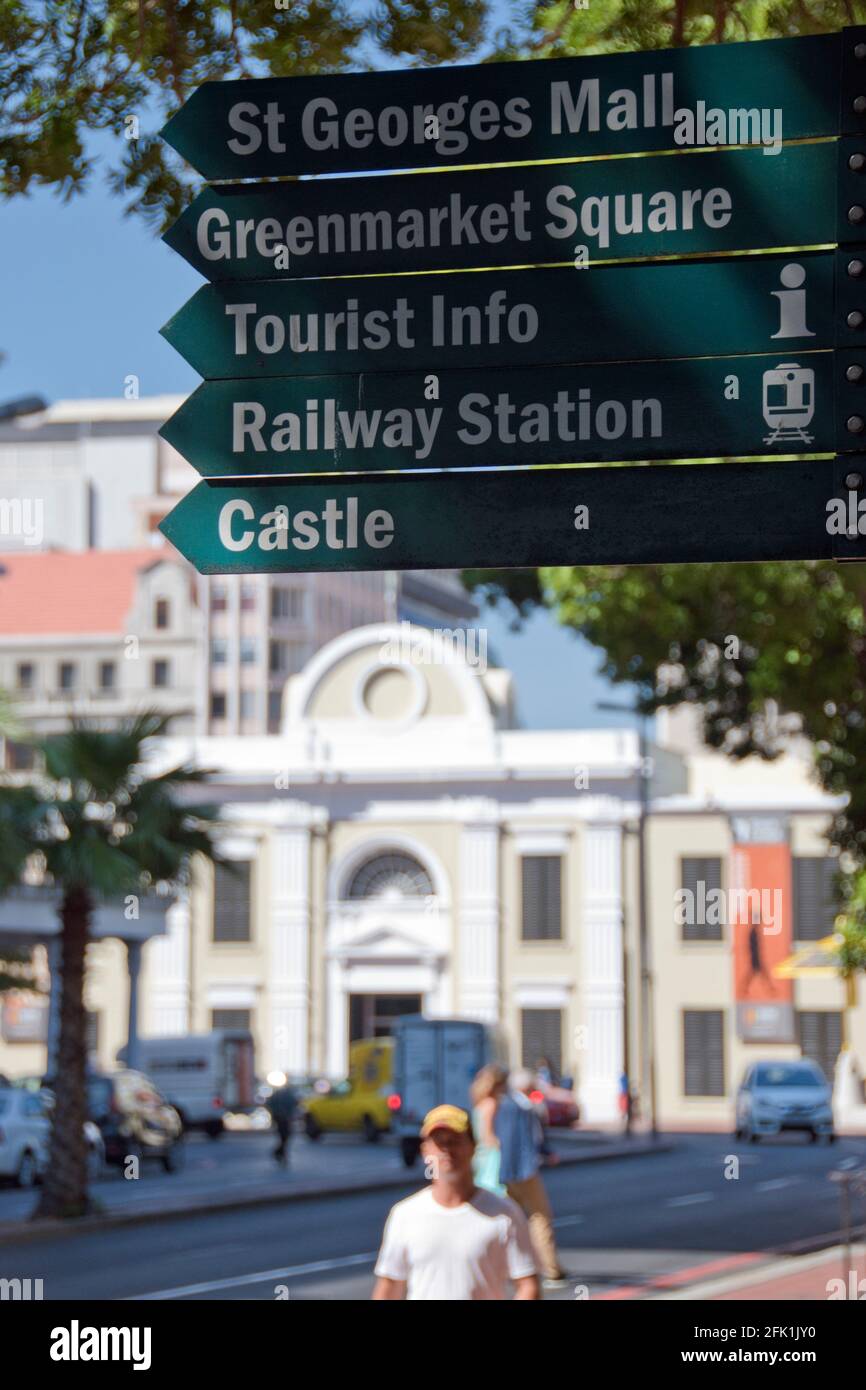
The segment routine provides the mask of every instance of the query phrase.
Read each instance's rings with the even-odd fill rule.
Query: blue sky
[[[107,191],[103,167],[98,165],[86,193],[65,203],[42,189],[2,205],[3,278],[0,282],[0,349],[7,355],[0,366],[0,401],[37,393],[49,400],[122,395],[126,376],[137,375],[142,395],[191,391],[200,379],[159,335],[160,326],[196,291],[202,279],[139,219],[123,216],[123,201]],[[593,709],[596,700],[611,696],[610,686],[595,674],[601,654],[559,627],[546,615],[538,614],[520,635],[512,635],[500,615],[484,612],[491,651],[516,674],[520,712],[527,726],[553,728],[612,724],[623,721]],[[630,692],[622,686],[614,697],[627,702]],[[111,149],[103,138],[95,148]]]

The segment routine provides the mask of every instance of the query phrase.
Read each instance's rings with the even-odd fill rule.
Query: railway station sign
[[[494,467],[636,459],[724,457],[824,453],[860,445],[859,436],[844,423],[858,421],[858,398],[851,385],[848,408],[834,412],[834,391],[861,354],[824,351],[678,360],[442,372],[432,393],[422,372],[204,382],[159,431],[204,477]]]

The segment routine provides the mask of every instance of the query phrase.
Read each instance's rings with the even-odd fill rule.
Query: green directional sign
[[[422,372],[205,382],[159,431],[204,477],[481,467],[639,459],[682,458],[834,452],[838,446],[834,406],[834,381],[844,381],[846,368],[859,353],[810,352],[795,356],[780,354],[615,364],[443,372],[431,399]]]
[[[776,463],[519,470],[488,473],[316,480],[288,479],[260,481],[214,480],[201,481],[161,523],[161,531],[202,573],[228,573],[524,566],[830,558],[842,545],[836,513],[844,502],[845,464],[833,459]],[[856,537],[847,551],[866,555],[866,540]]]
[[[503,367],[571,362],[632,360],[828,348],[834,345],[834,252],[816,252],[784,257],[774,256],[632,267],[542,268],[533,270],[306,281],[225,282],[203,286],[162,331],[170,343],[205,378],[246,378],[387,370]]]
[[[165,127],[162,136],[207,179],[244,179],[306,173],[326,173],[528,161],[712,145],[756,144],[863,131],[864,115],[854,104],[863,87],[863,60],[856,56],[866,30],[848,29],[839,34],[648,52],[383,73],[253,79],[204,83]]]
[[[771,158],[754,149],[428,174],[206,187],[163,239],[210,280],[238,280],[574,262],[576,248],[591,261],[828,244],[837,241],[836,204],[838,141],[786,146]]]

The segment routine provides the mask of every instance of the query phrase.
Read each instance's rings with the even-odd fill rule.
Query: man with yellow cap
[[[540,1299],[538,1273],[526,1218],[515,1202],[476,1187],[471,1166],[475,1145],[469,1113],[455,1106],[441,1105],[428,1112],[421,1129],[421,1149],[430,1186],[395,1204],[388,1217],[375,1271],[377,1280],[373,1294],[374,1300],[445,1301],[507,1300],[511,1284],[515,1300]]]

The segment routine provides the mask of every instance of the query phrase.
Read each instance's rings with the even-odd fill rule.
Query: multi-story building
[[[200,479],[194,469],[158,434],[159,426],[182,404],[183,396],[157,396],[149,398],[60,402],[39,413],[0,423],[0,553],[32,555],[53,548],[71,551],[137,549],[161,540],[157,523]],[[452,571],[422,571],[415,573],[347,573],[208,578],[196,576],[196,598],[201,614],[194,686],[198,730],[218,734],[262,734],[279,730],[282,693],[287,678],[300,670],[319,647],[350,628],[380,621],[408,621],[430,627],[464,628],[478,613]]]
[[[259,1069],[340,1074],[353,1038],[387,1032],[395,1015],[418,1010],[501,1021],[509,1035],[513,1060],[534,1064],[542,1054],[575,1083],[588,1124],[617,1121],[622,1076],[641,1078],[641,945],[637,831],[643,761],[634,730],[528,731],[513,727],[509,673],[471,664],[430,631],[412,629],[411,656],[401,656],[402,630],[375,625],[335,637],[289,682],[280,733],[252,738],[210,736],[167,740],[156,753],[157,769],[191,757],[214,770],[210,794],[223,805],[222,853],[234,869],[199,867],[190,893],[170,910],[166,931],[142,947],[140,1026],[152,1035],[248,1025],[255,1036]],[[733,1092],[749,1060],[813,1055],[830,1072],[842,1036],[843,985],[834,977],[783,979],[773,968],[826,934],[833,920],[832,869],[822,835],[835,805],[810,780],[808,764],[793,754],[771,765],[655,746],[652,751],[647,830],[647,934],[658,1116],[662,1127],[731,1127]],[[106,1064],[123,1015],[126,985],[106,945],[93,946],[101,988],[91,996]],[[706,911],[711,894],[730,887],[757,894],[761,936],[756,953],[744,945],[755,919],[738,926],[728,910]],[[854,1052],[866,1058],[866,991],[861,981],[848,1024]],[[11,1041],[0,1045],[0,1071],[15,1073],[24,1050]],[[694,904],[691,914],[679,911],[683,894]]]
[[[71,715],[108,722],[147,709],[165,714],[173,731],[191,731],[198,726],[196,717],[198,657],[201,646],[198,612],[192,600],[191,571],[168,546],[113,551],[91,550],[0,554],[0,688],[12,695],[16,717],[27,730],[49,733],[63,729]],[[0,766],[20,767],[30,760],[26,745],[7,740]]]

